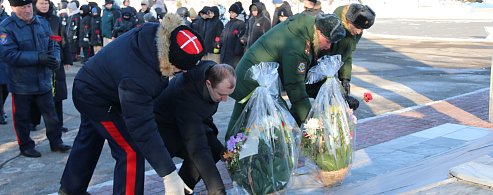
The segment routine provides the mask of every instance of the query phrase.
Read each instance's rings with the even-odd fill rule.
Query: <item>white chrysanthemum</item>
[[[305,130],[306,133],[311,136],[311,135],[315,135],[316,131],[320,128],[320,123],[319,119],[315,118],[310,118],[306,123],[304,126]]]

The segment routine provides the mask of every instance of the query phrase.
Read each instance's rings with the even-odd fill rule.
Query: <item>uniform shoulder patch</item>
[[[0,44],[4,45],[5,44],[7,43],[7,33],[0,33]]]
[[[306,71],[306,62],[300,62],[297,68],[297,72],[301,74],[305,73]]]

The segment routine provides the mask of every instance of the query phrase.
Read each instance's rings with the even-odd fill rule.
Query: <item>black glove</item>
[[[54,69],[58,67],[58,63],[55,57],[46,53],[39,53],[38,56],[38,61],[39,63],[48,67],[51,69]]]
[[[354,111],[358,109],[357,108],[359,107],[359,100],[358,100],[355,98],[351,96],[347,96],[346,99],[346,100],[348,104],[349,108],[353,109]]]
[[[350,80],[346,79],[342,79],[341,84],[342,82],[342,87],[344,88],[345,92],[345,94],[344,94],[346,97],[349,96],[350,92]]]

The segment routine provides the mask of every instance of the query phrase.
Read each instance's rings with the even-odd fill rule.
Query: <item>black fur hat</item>
[[[367,29],[371,27],[374,23],[375,18],[375,14],[374,12],[369,6],[360,4],[351,4],[346,14],[346,18],[357,28],[362,29]]]
[[[332,14],[327,14],[319,13],[315,18],[315,23],[317,28],[321,31],[323,35],[333,43],[338,41],[344,37],[345,37],[346,33],[345,29],[344,28],[341,23],[341,21],[336,15]]]

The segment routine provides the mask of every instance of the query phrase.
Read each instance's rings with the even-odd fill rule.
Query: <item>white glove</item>
[[[165,194],[174,195],[183,195],[185,194],[185,190],[188,194],[193,194],[193,190],[188,187],[181,178],[178,174],[176,170],[171,173],[163,177],[163,181],[165,188]]]

